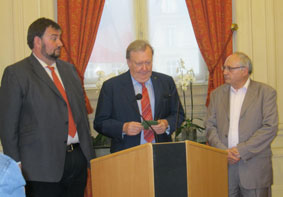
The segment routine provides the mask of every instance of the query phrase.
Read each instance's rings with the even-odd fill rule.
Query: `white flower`
[[[95,86],[97,89],[101,89],[102,86],[104,82],[105,81],[117,75],[114,74],[116,73],[110,73],[109,75],[105,75],[105,72],[103,71],[97,71],[96,73],[98,76],[98,78],[95,84]]]
[[[177,72],[179,75],[177,76],[176,83],[177,87],[181,88],[185,92],[190,84],[190,82],[194,82],[195,80],[195,76],[193,70],[194,69],[187,69],[185,66],[185,64],[182,58],[180,58],[179,67],[177,67]]]

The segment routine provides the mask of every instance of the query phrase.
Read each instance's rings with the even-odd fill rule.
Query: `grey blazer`
[[[244,99],[240,114],[239,127],[239,143],[237,147],[241,157],[239,164],[239,175],[241,183],[245,188],[250,189],[268,187],[272,184],[272,167],[271,158],[272,154],[270,144],[276,135],[278,127],[278,116],[276,100],[276,91],[268,85],[251,80]],[[205,123],[209,145],[222,149],[228,149],[228,137],[230,114],[229,112],[230,108],[230,85],[224,84],[212,92],[210,103]]]
[[[21,161],[23,173],[26,180],[48,182],[56,182],[61,179],[63,171],[66,152],[66,147],[68,132],[68,112],[66,103],[51,79],[35,57],[32,55],[6,68],[3,75],[0,91],[0,135],[4,153],[10,156],[17,161]],[[56,63],[59,72],[68,98],[77,127],[78,134],[82,150],[88,161],[92,158],[92,153],[90,131],[81,84],[77,74],[73,65],[58,59]]]

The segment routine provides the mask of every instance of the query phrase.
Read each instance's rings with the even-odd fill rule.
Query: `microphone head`
[[[140,94],[138,94],[134,97],[136,97],[136,100],[141,100],[142,98],[142,94],[138,93]]]

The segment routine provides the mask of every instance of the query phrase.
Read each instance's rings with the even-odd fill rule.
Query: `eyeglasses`
[[[151,61],[137,62],[133,61],[136,66],[140,67],[144,65],[149,66],[152,64],[152,61]]]
[[[226,69],[230,72],[237,69],[246,68],[245,66],[234,67],[228,66],[222,66],[222,70],[224,71]]]

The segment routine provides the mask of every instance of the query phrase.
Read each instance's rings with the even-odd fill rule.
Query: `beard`
[[[52,60],[56,60],[60,55],[61,49],[61,47],[59,47],[53,50],[54,51],[50,54],[48,54],[48,52],[46,50],[46,46],[43,42],[41,50],[42,55],[48,59],[54,61]]]

